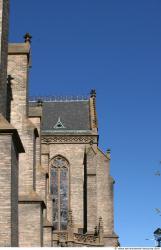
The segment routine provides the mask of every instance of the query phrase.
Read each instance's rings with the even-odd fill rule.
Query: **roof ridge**
[[[81,96],[73,96],[75,95],[69,96],[58,96],[54,95],[56,96],[30,96],[29,99],[30,102],[35,102],[39,101],[46,102],[61,102],[76,101],[87,101],[89,100],[89,96],[88,95],[84,96],[83,95]]]

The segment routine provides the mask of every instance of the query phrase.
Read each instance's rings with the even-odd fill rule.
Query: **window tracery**
[[[50,177],[50,191],[52,196],[53,202],[53,224],[54,230],[67,230],[68,212],[68,206],[69,186],[69,165],[67,161],[64,157],[60,156],[56,156],[52,161],[50,167],[50,172],[51,170]]]

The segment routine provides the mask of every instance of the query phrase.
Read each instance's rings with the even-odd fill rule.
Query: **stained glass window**
[[[69,171],[68,170],[68,163],[66,159],[61,156],[56,156],[52,161],[50,167],[51,165],[50,191],[52,196],[53,202],[53,224],[54,230],[67,230],[67,223],[68,217],[67,219],[68,211],[68,195],[69,186],[68,188],[69,183],[68,178]]]

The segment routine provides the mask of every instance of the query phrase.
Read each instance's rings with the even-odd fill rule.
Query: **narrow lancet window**
[[[53,224],[54,230],[67,230],[67,223],[68,217],[67,219],[68,211],[68,205],[69,185],[69,165],[66,159],[61,156],[56,156],[51,162],[50,166],[51,170],[50,179],[50,191],[52,196],[53,202]]]

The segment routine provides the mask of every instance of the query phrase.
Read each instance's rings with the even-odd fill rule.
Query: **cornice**
[[[76,144],[97,144],[98,142],[98,136],[96,135],[42,135],[41,139],[41,143],[44,144]]]

